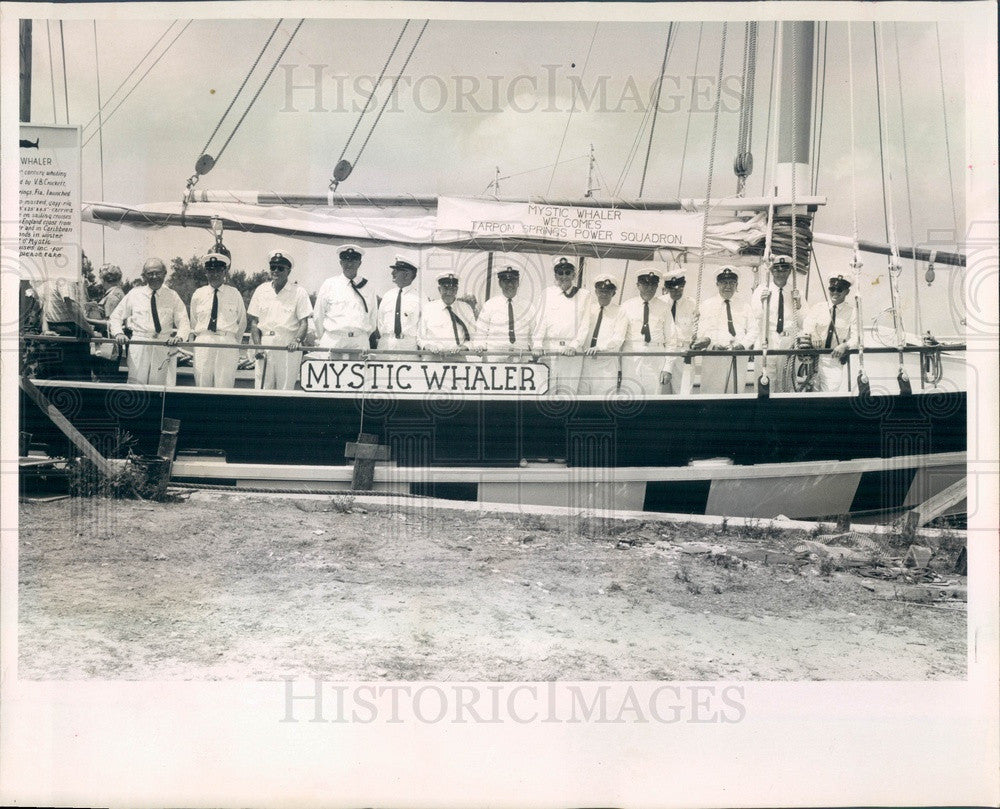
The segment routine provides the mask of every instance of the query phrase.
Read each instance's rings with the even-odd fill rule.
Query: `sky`
[[[342,193],[479,196],[486,193],[499,170],[501,197],[582,196],[591,187],[595,197],[638,197],[649,130],[649,107],[670,24],[666,18],[642,22],[432,20],[415,49],[398,92],[376,127]],[[83,199],[125,204],[179,200],[196,160],[275,25],[272,19],[200,20],[146,19],[65,20],[37,21],[34,30],[32,122],[84,125]],[[402,19],[306,20],[219,161],[197,188],[323,194],[372,83],[401,32]],[[944,250],[965,230],[966,65],[961,24],[945,21],[881,23],[887,161],[899,243],[941,241]],[[816,48],[822,55],[823,116],[817,163],[817,193],[828,198],[816,217],[815,231],[850,236],[852,231],[852,163],[848,53],[853,54],[859,237],[885,241],[871,22],[851,23],[852,50],[848,48],[848,23],[832,22],[821,28]],[[645,199],[706,196],[713,120],[712,109],[722,41],[722,21],[676,21],[644,186]],[[120,231],[84,224],[84,249],[96,264],[113,262],[134,278],[146,258],[202,254],[212,242],[205,230]],[[732,195],[744,36],[743,20],[729,22],[711,197]],[[334,247],[274,237],[226,234],[236,269],[263,270],[269,250],[286,250],[297,258],[295,278],[311,292],[338,267]],[[954,271],[939,266],[933,289],[923,282],[924,269],[905,262],[903,310],[908,330],[916,331],[914,273],[918,277],[921,323],[941,335],[961,331]],[[768,127],[774,23],[760,23],[751,149],[756,159],[748,194],[761,194],[770,179],[774,136]],[[236,105],[206,151],[215,155],[298,21],[285,19]],[[871,317],[888,305],[885,258],[866,255],[866,289]],[[395,247],[369,249],[363,268],[378,292],[387,288]],[[850,251],[818,247],[820,277],[849,272]],[[403,37],[389,73],[398,72],[424,20],[413,20]],[[155,53],[166,52],[128,96],[124,96],[153,60],[128,79],[133,68],[166,31]],[[353,160],[375,115],[362,119],[346,156]],[[620,277],[624,261],[589,262]],[[104,111],[98,135],[98,78]],[[434,286],[426,272],[421,279],[428,295]],[[479,265],[484,257],[467,255],[462,261]],[[823,288],[812,276],[810,298]],[[313,79],[320,70],[319,109]],[[748,271],[740,294],[750,292]],[[591,145],[596,167],[588,170]]]

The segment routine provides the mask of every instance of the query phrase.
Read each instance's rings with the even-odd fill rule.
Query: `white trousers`
[[[176,386],[177,349],[173,347],[146,345],[129,345],[127,362],[129,383],[142,384]],[[154,335],[135,332],[132,337],[139,340],[148,340],[157,339]]]
[[[646,395],[652,395],[659,394],[661,389],[661,376],[664,369],[665,358],[661,356],[648,357],[636,356],[622,357],[622,387],[636,393],[640,392]],[[632,351],[642,350],[641,344],[638,346],[634,344],[625,348]]]
[[[818,358],[817,369],[814,379],[814,390],[833,392],[843,391],[847,389],[847,383],[846,365],[828,355],[823,355]]]
[[[551,355],[542,358],[543,363],[549,367],[549,393],[557,392],[574,394],[579,392],[583,360],[583,355],[568,356],[564,355]]]
[[[618,388],[618,380],[620,365],[620,357],[584,357],[582,364],[579,392],[585,394],[608,395],[616,392]]]
[[[255,388],[260,389],[293,390],[298,379],[303,355],[301,351],[269,350],[264,352],[264,357],[255,361]],[[286,344],[291,342],[297,333],[291,330],[276,330],[272,332],[262,334],[262,344]]]
[[[745,378],[745,358],[726,355],[717,357],[707,356],[702,357],[701,379],[700,392],[705,394],[722,393],[743,393]]]
[[[196,386],[203,387],[234,388],[240,350],[235,348],[220,348],[194,347],[193,352],[193,363]],[[216,333],[206,331],[196,335],[196,342],[235,343],[240,342],[240,337],[234,334]]]
[[[682,357],[671,358],[666,370],[670,372],[671,376],[670,381],[666,384],[662,386],[661,392],[668,395],[691,394],[693,372],[692,374],[693,363],[685,363]]]

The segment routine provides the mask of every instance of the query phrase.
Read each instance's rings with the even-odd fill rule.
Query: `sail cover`
[[[441,197],[433,210],[418,206],[389,208],[368,206],[262,205],[248,201],[165,203],[132,206],[97,203],[83,203],[82,221],[115,227],[159,228],[173,226],[209,228],[215,218],[228,230],[282,235],[318,242],[344,241],[467,250],[567,254],[598,257],[665,261],[680,253],[699,253],[703,231],[706,256],[722,261],[740,254],[761,243],[765,237],[766,215],[760,211],[747,218],[735,218],[730,214],[704,225],[705,213],[676,210],[631,210],[613,206],[554,206],[535,203]]]

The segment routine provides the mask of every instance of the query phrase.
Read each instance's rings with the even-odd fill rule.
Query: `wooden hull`
[[[392,466],[378,470],[377,484],[395,490],[493,502],[541,503],[749,516],[824,516],[837,513],[889,511],[911,505],[921,491],[931,495],[963,474],[966,445],[966,396],[963,391],[861,398],[841,395],[701,396],[633,399],[578,396],[571,399],[355,397],[289,392],[163,388],[49,381],[37,385],[98,448],[111,446],[118,430],[137,438],[137,452],[154,452],[161,415],[181,420],[179,452],[223,459],[230,469],[199,475],[179,463],[177,475],[229,483],[270,480],[346,489],[348,471],[344,446],[361,432],[373,433],[392,450]],[[21,428],[56,454],[67,453],[67,441],[33,404],[21,398]],[[291,477],[247,471],[246,466],[286,465],[303,471]]]

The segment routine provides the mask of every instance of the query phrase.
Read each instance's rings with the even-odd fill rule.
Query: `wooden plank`
[[[906,515],[906,523],[908,527],[913,528],[924,526],[941,515],[967,497],[967,478],[962,478],[919,505]]]
[[[32,382],[24,377],[20,377],[19,382],[21,388],[42,411],[67,437],[86,459],[91,461],[105,477],[112,477],[116,471],[115,467],[106,460],[96,449],[42,393]]]
[[[355,459],[365,459],[386,460],[390,460],[390,451],[389,447],[372,444],[367,444],[352,442],[348,442],[345,446],[345,457]]]
[[[175,457],[180,425],[180,420],[169,418],[163,418],[161,426],[161,434],[157,453],[158,457],[168,460],[173,461]]]

